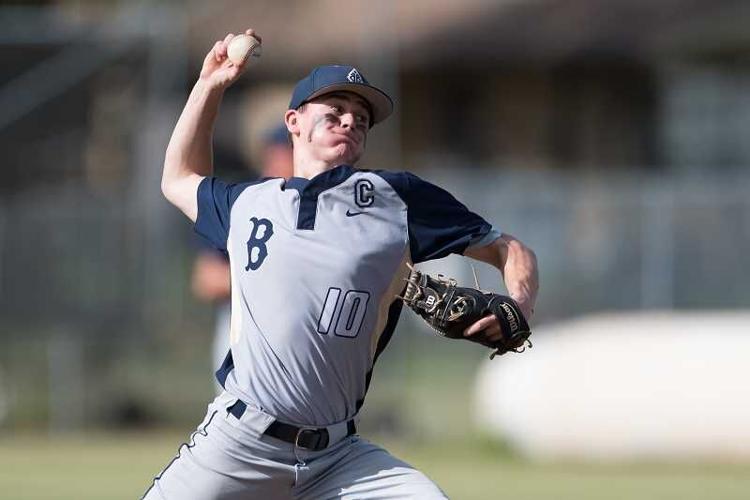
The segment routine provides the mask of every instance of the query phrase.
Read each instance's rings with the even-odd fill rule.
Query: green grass
[[[471,500],[505,498],[518,500],[545,499],[597,500],[617,499],[650,500],[747,499],[750,491],[750,465],[675,464],[613,464],[607,465],[560,463],[536,464],[516,459],[475,442],[468,442],[448,443],[444,446],[429,445],[416,447],[405,447],[393,444],[389,449],[417,466],[440,485],[451,498]]]
[[[594,465],[561,463],[551,464],[535,464],[516,459],[476,439],[452,440],[445,442],[406,443],[400,440],[373,440],[384,445],[395,454],[423,470],[453,498],[461,500],[509,499],[520,500],[543,499],[565,500],[606,499],[660,500],[747,499],[750,491],[750,466],[737,464],[644,464]],[[138,499],[153,477],[172,457],[185,436],[169,432],[57,437],[53,438],[24,436],[0,437],[0,497],[4,500],[35,500]]]

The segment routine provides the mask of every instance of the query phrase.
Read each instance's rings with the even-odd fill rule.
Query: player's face
[[[370,118],[369,107],[364,99],[355,94],[347,92],[335,92],[310,100],[299,114],[301,143],[306,143],[313,148],[314,155],[319,159],[334,164],[347,164],[354,165],[361,157],[365,151],[366,139],[369,130]]]

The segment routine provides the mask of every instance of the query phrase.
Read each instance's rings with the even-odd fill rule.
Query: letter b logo
[[[253,217],[249,220],[253,225],[247,244],[248,262],[244,270],[257,270],[262,264],[268,254],[266,242],[270,239],[273,234],[273,226],[270,220],[264,218],[260,219]]]

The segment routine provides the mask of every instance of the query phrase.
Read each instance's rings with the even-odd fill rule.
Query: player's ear
[[[288,132],[293,135],[299,135],[300,133],[299,113],[298,110],[288,110],[285,114],[285,122]]]

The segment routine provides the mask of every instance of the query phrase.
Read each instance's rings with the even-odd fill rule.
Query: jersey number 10
[[[370,295],[368,291],[350,290],[345,292],[342,299],[342,289],[331,286],[328,290],[321,314],[318,321],[317,331],[321,334],[328,334],[331,329],[336,336],[353,338],[358,335],[365,317]]]

